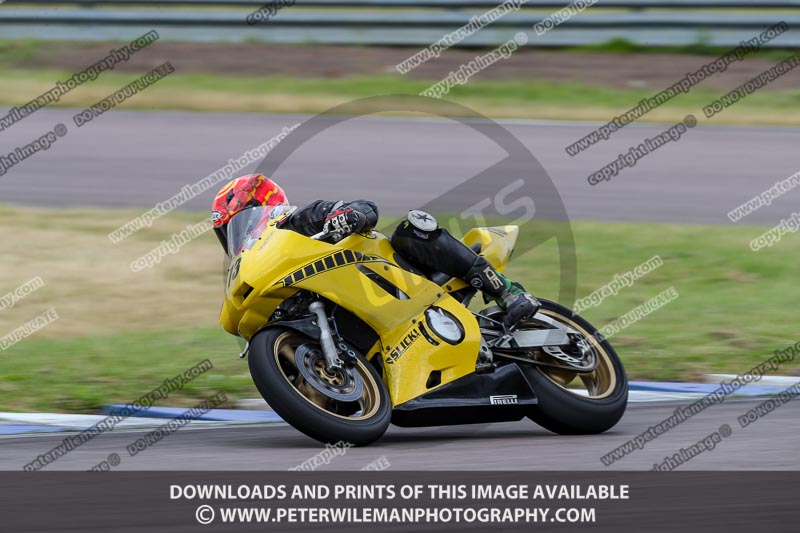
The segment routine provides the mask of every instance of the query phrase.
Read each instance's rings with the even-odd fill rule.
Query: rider
[[[440,271],[450,276],[462,279],[492,298],[506,311],[506,325],[512,325],[534,315],[540,306],[539,301],[525,290],[519,283],[513,282],[495,270],[484,257],[477,254],[443,228],[439,228],[435,218],[425,212],[413,210],[394,232],[390,243],[406,260],[429,272]],[[294,211],[280,223],[280,227],[308,236],[338,230],[337,240],[349,234],[369,231],[378,224],[378,210],[376,204],[365,199],[348,202],[319,200]],[[289,206],[288,200],[282,188],[262,174],[251,174],[235,179],[220,190],[212,206],[212,221],[216,235],[227,252],[227,225],[233,217],[245,209],[255,206]]]

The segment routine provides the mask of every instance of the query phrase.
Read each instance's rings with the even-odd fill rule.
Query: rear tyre
[[[318,342],[295,331],[282,328],[269,328],[254,336],[250,343],[249,358],[250,373],[258,390],[275,412],[296,429],[321,442],[332,444],[341,442],[361,446],[372,443],[384,434],[391,420],[391,406],[386,388],[376,369],[359,354],[352,368],[332,374],[325,372],[324,360]]]
[[[590,343],[599,362],[597,368],[589,375],[526,365],[523,368],[538,397],[538,404],[530,409],[529,418],[546,429],[559,434],[569,435],[602,433],[613,427],[622,417],[626,409],[628,397],[628,383],[624,368],[615,350],[590,323],[570,310],[554,302],[542,300],[541,313],[582,333]],[[588,394],[582,395],[569,386],[581,383]]]

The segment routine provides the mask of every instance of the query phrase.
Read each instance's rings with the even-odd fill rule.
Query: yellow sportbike
[[[276,227],[281,219],[266,207],[253,207],[234,217],[228,226],[229,266],[221,323],[225,330],[248,341],[241,357],[248,357],[251,375],[262,396],[279,416],[298,430],[321,442],[366,445],[380,438],[391,423],[406,427],[515,421],[525,417],[558,434],[600,433],[614,426],[626,410],[628,387],[625,372],[616,352],[591,324],[561,305],[543,299],[540,312],[510,330],[503,325],[503,312],[497,305],[476,313],[467,308],[477,290],[464,282],[438,273],[421,273],[394,251],[387,237],[376,231],[346,236],[334,244],[325,241],[333,234],[308,236]],[[516,225],[471,229],[462,240],[502,272],[512,254],[518,231]]]

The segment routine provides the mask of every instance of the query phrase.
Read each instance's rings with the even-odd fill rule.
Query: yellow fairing
[[[464,338],[458,345],[451,345],[433,332],[427,324],[424,315],[418,316],[404,327],[400,327],[385,338],[392,338],[394,342],[384,344],[382,355],[384,363],[384,378],[394,407],[443,385],[474,372],[476,360],[480,345],[480,332],[477,321],[465,307],[448,295],[445,295],[434,305],[451,313],[464,329]],[[438,381],[428,388],[428,381],[432,373],[440,372]],[[434,345],[425,334],[438,344]]]
[[[275,228],[273,222],[256,244],[232,261],[220,321],[228,332],[249,339],[266,325],[279,304],[299,290],[312,291],[352,312],[372,328],[381,338],[367,357],[381,356],[384,364],[384,378],[394,406],[402,403],[473,372],[481,338],[478,323],[470,311],[449,295],[448,291],[458,290],[453,281],[445,289],[398,266],[393,260],[394,252],[387,238],[374,231],[368,236],[352,235],[334,245],[314,240],[294,232]],[[465,244],[482,243],[482,253],[497,269],[502,269],[510,257],[517,234],[516,226],[472,229],[464,238]],[[463,338],[456,346],[438,336],[426,322],[425,312],[433,306],[453,318],[463,331]],[[431,373],[440,374],[439,382],[427,387]]]
[[[514,225],[508,225],[506,226],[480,228],[474,228],[467,232],[462,240],[467,246],[471,246],[476,243],[481,243],[481,250],[480,254],[485,257],[492,266],[502,273],[509,261],[514,249],[518,235],[519,227]]]

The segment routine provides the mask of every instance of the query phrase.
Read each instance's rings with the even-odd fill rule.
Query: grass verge
[[[173,74],[126,101],[119,107],[125,109],[171,109],[203,111],[294,113],[317,113],[356,99],[382,94],[418,94],[439,80],[415,80],[392,75],[322,79],[304,79],[281,77],[226,77],[210,74]],[[486,81],[474,80],[464,85],[453,88],[445,98],[465,105],[491,117],[605,121],[635,106],[643,99],[657,92],[650,89],[593,87],[588,85],[539,81]],[[800,125],[800,90],[756,92],[707,121],[714,124],[759,124]],[[14,106],[28,103],[34,95],[40,95],[51,89],[56,81],[67,79],[71,74],[65,71],[0,68],[0,105]],[[642,117],[642,121],[676,122],[691,112],[703,123],[702,109],[724,92],[698,86],[688,93],[677,97]],[[139,77],[139,76],[108,71],[95,81],[76,88],[52,106],[87,108]]]

